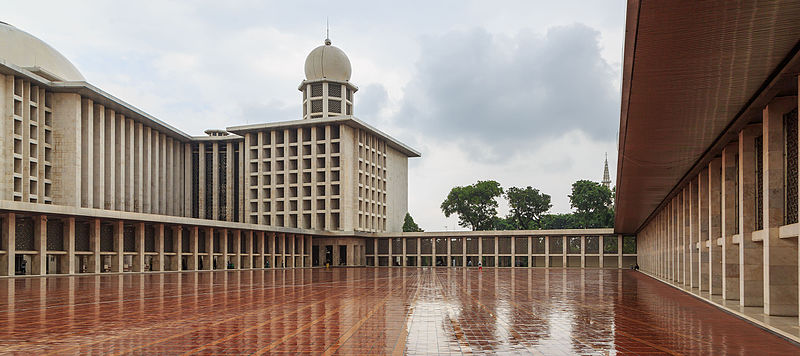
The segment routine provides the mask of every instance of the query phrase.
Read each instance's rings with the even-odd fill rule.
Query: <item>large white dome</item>
[[[311,51],[305,62],[305,70],[306,80],[314,80],[325,79],[341,81],[349,81],[351,74],[351,65],[349,59],[341,49],[331,45],[329,40],[326,40],[325,45],[320,46]]]
[[[85,81],[85,79],[73,64],[61,54],[49,45],[37,38],[13,26],[0,22],[0,59],[8,63],[24,68],[40,68],[46,72],[50,73],[66,81]]]

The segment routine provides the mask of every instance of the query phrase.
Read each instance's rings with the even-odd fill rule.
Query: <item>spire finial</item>
[[[611,187],[611,183],[608,164],[607,153],[606,151],[605,156],[603,178],[601,182],[603,186],[610,189]]]
[[[329,21],[327,17],[326,18],[326,37],[325,41],[324,41],[326,45],[331,45],[331,41],[329,37]]]

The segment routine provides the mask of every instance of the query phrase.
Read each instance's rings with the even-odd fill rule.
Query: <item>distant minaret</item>
[[[603,178],[601,182],[603,186],[604,186],[609,189],[611,189],[611,183],[608,165],[607,154],[606,152],[606,154],[604,168]]]

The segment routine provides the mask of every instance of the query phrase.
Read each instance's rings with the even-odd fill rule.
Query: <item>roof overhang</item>
[[[798,54],[800,35],[800,3],[793,1],[749,2],[628,0],[624,54],[617,182],[615,231],[619,233],[636,233],[730,142],[735,141],[738,131],[751,122],[760,121],[761,110],[773,97],[797,94],[797,74],[800,70],[800,58]]]

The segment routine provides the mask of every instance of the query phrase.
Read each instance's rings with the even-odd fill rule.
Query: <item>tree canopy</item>
[[[491,230],[496,217],[498,204],[496,198],[503,194],[503,190],[499,183],[495,181],[490,180],[488,181],[479,181],[474,184],[466,186],[452,188],[445,201],[441,204],[441,208],[446,217],[457,214],[459,218],[459,225],[474,230]]]
[[[537,189],[529,186],[523,189],[515,187],[507,188],[505,196],[508,201],[510,208],[509,218],[513,220],[518,229],[539,229],[541,215],[547,211],[552,207],[550,195],[542,193]]]
[[[599,183],[586,180],[579,180],[572,184],[572,194],[569,195],[571,207],[575,209],[574,218],[575,227],[580,228],[593,228],[612,227],[614,220],[614,212],[612,208],[612,202],[613,196],[612,191]]]
[[[415,222],[412,217],[409,213],[406,213],[404,220],[404,223],[402,228],[404,233],[405,232],[424,232],[424,230],[419,227]]]

